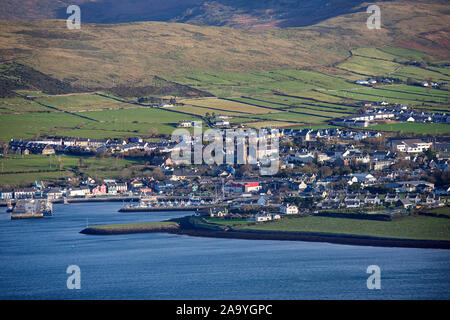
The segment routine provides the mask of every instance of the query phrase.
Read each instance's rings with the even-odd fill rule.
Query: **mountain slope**
[[[360,11],[335,17],[309,27],[262,30],[244,30],[237,28],[192,25],[179,23],[143,22],[124,24],[82,24],[81,30],[68,30],[64,20],[37,21],[0,21],[0,61],[16,61],[57,79],[67,81],[78,87],[145,86],[152,81],[155,75],[163,77],[198,72],[248,72],[281,69],[292,69],[334,64],[347,58],[351,49],[392,45],[419,49],[435,56],[441,60],[449,60],[449,10],[447,5],[438,3],[417,6],[415,1],[378,2],[382,10],[382,30],[368,30],[366,26],[367,13]]]
[[[180,0],[26,0],[3,0],[0,9],[0,19],[16,20],[33,19],[67,19],[66,7],[72,4],[80,5],[82,14],[82,21],[86,23],[120,23],[142,21],[157,21],[189,23],[203,25],[228,26],[256,29],[264,29],[278,27],[295,27],[312,25],[337,16],[363,11],[368,4],[362,5],[365,0]],[[431,0],[421,6],[437,3],[450,4],[445,0]],[[402,2],[391,0],[387,2]]]

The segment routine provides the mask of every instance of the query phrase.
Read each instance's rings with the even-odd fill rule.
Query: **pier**
[[[11,219],[30,219],[48,217],[52,217],[53,206],[50,201],[34,199],[28,200],[30,199],[21,199],[16,202],[14,206],[11,210]]]

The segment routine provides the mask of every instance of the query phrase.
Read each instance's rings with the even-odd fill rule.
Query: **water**
[[[385,248],[350,246],[322,243],[203,238],[165,234],[140,234],[105,236],[97,236],[78,234],[86,225],[87,217],[90,225],[98,224],[146,221],[159,221],[187,214],[184,212],[146,213],[118,213],[121,203],[83,203],[85,204],[54,205],[54,218],[31,220],[11,220],[3,207],[0,212],[0,299],[450,299],[450,250],[398,248]],[[67,267],[74,264],[81,268],[81,290],[70,290],[66,288]],[[378,265],[381,269],[381,290],[368,290],[366,268],[370,265]]]

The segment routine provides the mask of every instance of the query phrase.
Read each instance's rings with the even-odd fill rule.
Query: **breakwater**
[[[324,242],[336,244],[365,246],[386,247],[428,248],[439,249],[450,249],[450,241],[442,240],[427,240],[396,238],[391,238],[367,236],[325,233],[309,232],[294,232],[274,231],[252,230],[238,230],[230,228],[218,228],[214,229],[208,228],[204,228],[190,224],[185,218],[181,222],[169,227],[165,226],[142,228],[143,227],[119,226],[111,230],[107,230],[91,227],[83,229],[80,233],[87,234],[107,235],[131,233],[149,233],[160,232],[201,237],[224,238],[236,239],[259,240],[301,241],[312,242]]]

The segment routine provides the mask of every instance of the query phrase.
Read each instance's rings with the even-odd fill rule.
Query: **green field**
[[[37,181],[55,181],[70,177],[77,175],[104,178],[119,178],[123,176],[124,169],[135,170],[140,170],[138,161],[117,158],[81,157],[66,155],[49,156],[41,155],[29,155],[25,156],[17,155],[7,155],[9,156],[0,158],[0,186],[7,188],[15,186],[25,186]]]
[[[373,130],[403,132],[408,132],[420,134],[446,134],[450,133],[450,124],[438,124],[416,123],[391,123],[393,124],[387,123],[389,124],[379,124],[369,127],[369,128]]]
[[[45,103],[61,110],[71,110],[70,114],[41,106],[34,102],[20,98],[6,98],[0,99],[0,107],[5,111],[0,117],[0,140],[7,141],[11,139],[26,139],[41,136],[61,136],[79,138],[108,138],[146,135],[150,130],[160,134],[171,134],[180,120],[201,120],[194,112],[190,115],[177,113],[167,109],[160,109],[140,106],[116,101],[96,95],[72,95],[68,96],[45,98]],[[102,110],[109,104],[116,106],[109,110]],[[96,110],[80,112],[86,108]]]
[[[450,216],[450,206],[447,206],[443,207],[436,208],[425,210],[425,212],[434,214]]]
[[[242,229],[275,231],[292,232],[310,232],[339,234],[368,236],[397,238],[420,239],[443,240],[450,240],[450,219],[418,216],[416,217],[406,217],[395,219],[392,221],[386,221],[364,220],[341,218],[321,217],[309,216],[284,219],[278,221],[263,223],[258,223],[253,225],[242,227]]]
[[[378,60],[374,61],[374,59],[362,57],[363,56],[353,56],[343,63],[337,66],[341,68],[355,73],[364,76],[372,76],[390,74],[396,71],[401,68],[401,65],[393,62],[382,60]]]
[[[363,101],[399,103],[432,112],[450,112],[450,92],[448,88],[430,89],[417,86],[402,84],[367,87],[355,84],[354,80],[376,75],[388,75],[405,80],[412,76],[417,82],[430,78],[450,82],[450,68],[436,64],[420,67],[404,64],[412,59],[428,63],[435,61],[434,57],[421,51],[389,46],[359,48],[351,51],[353,55],[344,61],[333,66],[277,68],[266,70],[231,72],[198,70],[167,76],[169,80],[215,94],[217,98],[179,99],[176,107],[161,109],[148,107],[102,93],[75,94],[52,96],[29,90],[19,90],[20,94],[32,97],[35,101],[18,97],[0,99],[0,140],[5,142],[12,138],[32,138],[40,136],[62,136],[78,138],[109,138],[139,136],[170,135],[181,120],[200,121],[208,114],[225,115],[231,116],[232,125],[244,124],[249,127],[280,126],[328,125],[333,118],[349,115],[359,111],[355,104]],[[448,125],[440,124],[403,124],[379,124],[370,128],[376,130],[414,132],[422,134],[445,134],[449,132]]]
[[[37,112],[49,112],[48,108],[42,106],[33,101],[27,100],[26,99],[19,97],[14,98],[0,99],[0,113],[2,116],[6,114],[22,113]]]
[[[48,96],[44,98],[36,98],[36,101],[46,105],[49,105],[65,111],[79,112],[84,111],[109,110],[129,108],[136,108],[135,105],[118,101],[94,94],[74,94],[76,95],[54,96]]]
[[[173,226],[177,226],[177,223],[169,221],[165,221],[161,222],[154,222],[138,223],[118,224],[100,225],[90,226],[96,229],[100,229],[105,231],[109,231],[120,230],[124,231],[128,229],[139,230],[141,229],[144,230],[151,228],[166,227]]]
[[[31,185],[34,181],[38,181],[53,182],[60,181],[62,182],[65,178],[74,176],[73,172],[67,171],[52,171],[50,172],[40,172],[24,173],[4,174],[0,174],[0,187],[5,190],[9,190],[19,186],[23,187],[27,187]]]

